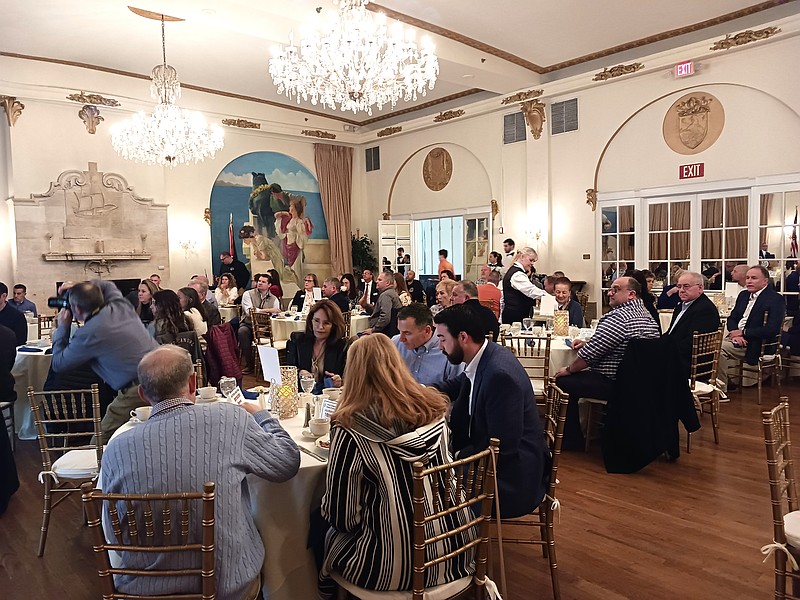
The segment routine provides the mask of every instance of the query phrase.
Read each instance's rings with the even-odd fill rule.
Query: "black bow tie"
[[[506,256],[514,256],[515,253],[511,252],[513,253],[506,253]]]

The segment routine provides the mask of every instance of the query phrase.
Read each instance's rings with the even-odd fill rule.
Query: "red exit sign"
[[[686,77],[694,74],[694,66],[693,61],[686,61],[675,65],[674,69],[674,73],[676,78]]]
[[[679,166],[679,179],[698,178],[704,176],[704,163],[694,163],[696,164],[683,165]]]

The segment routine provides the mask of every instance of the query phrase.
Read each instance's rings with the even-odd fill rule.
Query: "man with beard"
[[[453,450],[462,458],[487,448],[491,437],[501,439],[497,470],[501,517],[511,518],[528,514],[538,505],[544,496],[549,475],[549,459],[530,381],[524,369],[515,356],[484,337],[482,326],[468,306],[456,305],[439,312],[434,319],[441,350],[452,364],[466,363],[465,371],[456,377],[434,386],[450,397],[453,407],[450,420]]]

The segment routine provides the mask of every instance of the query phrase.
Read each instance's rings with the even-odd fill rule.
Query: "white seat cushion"
[[[272,344],[268,338],[261,338],[257,341],[259,345],[265,345],[273,347],[278,350],[286,350],[286,340],[275,340]]]
[[[94,477],[98,474],[97,456],[95,450],[89,449],[69,451],[57,459],[52,466],[52,470],[58,478],[69,479],[89,479]]]
[[[361,600],[410,600],[412,597],[412,591],[377,591],[362,589],[345,580],[337,573],[332,573],[331,576],[339,585]],[[468,576],[455,581],[431,588],[426,588],[423,596],[424,600],[444,600],[452,597],[468,587],[474,577]]]
[[[708,395],[714,392],[716,388],[712,385],[706,382],[696,381],[694,388],[691,389],[692,393],[700,395]]]
[[[543,396],[545,393],[545,381],[538,379],[530,379],[530,382],[535,395],[538,396]]]
[[[800,511],[794,511],[784,515],[784,525],[786,538],[789,545],[800,549]]]

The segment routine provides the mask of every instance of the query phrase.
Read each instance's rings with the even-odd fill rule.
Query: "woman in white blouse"
[[[193,288],[187,287],[182,287],[177,292],[181,307],[184,311],[185,316],[192,322],[193,328],[199,336],[205,335],[208,330],[207,318],[204,309],[197,293]]]
[[[214,292],[218,303],[221,306],[232,305],[238,296],[238,290],[233,276],[229,273],[224,273],[220,276],[218,286]]]

